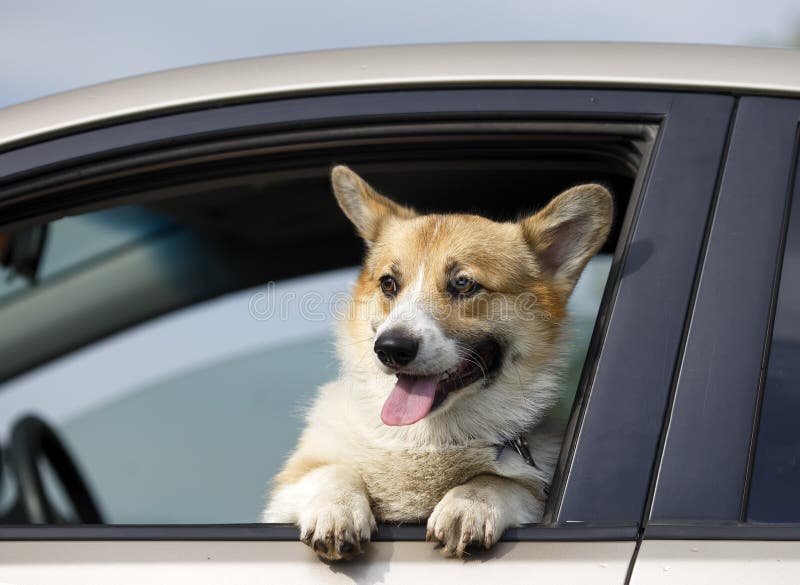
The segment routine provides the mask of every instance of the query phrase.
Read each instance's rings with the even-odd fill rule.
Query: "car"
[[[793,582],[800,567],[800,433],[797,429],[800,341],[800,220],[797,165],[800,118],[800,54],[797,50],[603,43],[497,43],[355,49],[248,59],[145,75],[60,94],[0,110],[0,406],[0,583],[265,582],[484,582],[488,579],[606,583]],[[363,250],[330,194],[327,175],[334,163],[347,163],[387,194],[423,209],[472,210],[503,220],[540,206],[565,187],[594,180],[613,192],[618,215],[609,241],[582,278],[571,301],[573,338],[563,401],[556,407],[567,427],[543,522],[511,529],[496,547],[462,560],[441,559],[420,525],[380,525],[368,554],[350,563],[322,563],[299,541],[296,527],[257,523],[269,480],[292,447],[302,424],[300,412],[317,385],[337,375],[330,337]]]

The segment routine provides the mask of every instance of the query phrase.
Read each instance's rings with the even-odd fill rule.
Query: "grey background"
[[[225,2],[186,0],[121,2],[102,0],[0,0],[0,107],[73,88],[122,77],[198,63],[280,53],[334,48],[431,42],[542,40],[671,42],[784,46],[797,45],[800,38],[800,7],[796,0],[762,0],[758,2],[719,0],[673,0],[669,2],[566,0],[555,2],[540,0],[455,0],[391,2],[387,0],[286,1],[229,0]]]

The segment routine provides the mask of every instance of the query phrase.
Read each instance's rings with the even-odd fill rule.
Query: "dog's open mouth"
[[[384,404],[381,413],[381,418],[384,424],[392,426],[410,425],[420,420],[444,401],[450,393],[461,389],[483,378],[488,378],[501,364],[499,344],[492,339],[476,345],[456,367],[441,373],[432,375],[414,375],[401,373],[397,375],[397,383]]]

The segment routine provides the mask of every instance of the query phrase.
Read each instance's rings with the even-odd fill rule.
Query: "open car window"
[[[37,280],[0,301],[0,315],[11,326],[0,335],[0,344],[13,359],[6,362],[0,394],[0,434],[7,442],[15,423],[28,414],[42,418],[55,428],[78,464],[107,523],[125,524],[245,523],[258,521],[270,483],[297,441],[305,412],[320,385],[336,378],[339,366],[333,341],[340,301],[351,293],[362,246],[333,202],[325,164],[294,171],[266,171],[229,176],[226,180],[175,189],[182,196],[148,196],[149,203],[108,209],[51,222]],[[621,216],[632,192],[642,148],[634,139],[624,148],[616,138],[593,154],[565,155],[557,150],[486,157],[479,161],[458,160],[374,166],[372,174],[383,191],[425,210],[476,212],[508,221],[542,207],[549,199],[570,186],[595,179],[611,187]],[[590,261],[569,302],[571,316],[566,332],[568,353],[562,394],[554,410],[564,427],[568,422],[612,261],[619,225],[615,224],[613,235],[602,252]],[[16,497],[5,494],[6,514]],[[58,492],[57,482],[48,482],[48,489]]]

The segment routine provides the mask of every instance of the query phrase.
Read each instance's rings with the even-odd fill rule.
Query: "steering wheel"
[[[56,510],[52,504],[45,489],[42,475],[38,462],[42,457],[48,460],[63,487],[80,522],[90,524],[99,524],[103,523],[101,514],[87,485],[64,444],[49,425],[36,416],[28,415],[18,420],[13,426],[8,452],[10,465],[16,474],[19,496],[19,503],[32,524],[62,524],[67,522]]]

